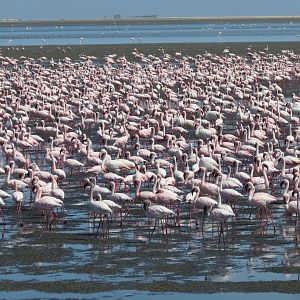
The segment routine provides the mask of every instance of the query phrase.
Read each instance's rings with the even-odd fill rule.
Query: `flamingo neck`
[[[220,192],[220,188],[218,191],[218,206],[220,207],[222,203],[221,195]]]
[[[297,191],[299,187],[299,185],[300,177],[298,175],[295,181],[294,187]]]
[[[256,187],[252,186],[249,192],[248,197],[249,201],[251,201],[255,192],[255,188]]]
[[[139,179],[137,182],[136,195],[136,197],[139,197],[140,194],[141,182]]]
[[[286,158],[282,157],[283,163],[281,173],[282,176],[286,175],[285,174],[285,170],[286,164],[285,159]]]
[[[237,161],[235,164],[234,174],[236,175],[238,172],[239,165]]]
[[[39,187],[35,197],[35,202],[39,202],[41,198],[42,193],[42,189],[40,188]]]
[[[153,187],[153,192],[155,193],[157,189],[158,179],[156,175],[155,180]]]
[[[253,178],[254,168],[255,167],[251,166],[250,175],[250,179],[252,182]]]
[[[112,182],[112,191],[111,192],[113,196],[115,193],[115,184],[116,183]]]
[[[174,172],[177,172],[178,170],[177,161],[176,157],[174,157]]]
[[[289,189],[289,181],[287,180],[285,185],[284,194],[287,194]],[[296,182],[295,185],[296,187]]]
[[[220,191],[222,191],[223,179],[222,173],[220,176],[220,186],[219,184],[220,188]]]
[[[265,182],[265,187],[267,191],[269,187],[269,182],[266,170],[264,167],[263,171],[263,175]]]
[[[55,172],[56,170],[56,165],[55,160],[53,156],[51,156],[52,160],[52,172]]]
[[[8,171],[6,183],[8,184],[10,180],[11,174],[11,170],[9,167]]]
[[[90,202],[91,202],[95,201],[93,200],[94,186],[95,188],[94,183],[91,187],[90,192]]]
[[[201,178],[201,185],[205,183],[205,178],[206,172],[207,171],[203,170],[203,174]]]

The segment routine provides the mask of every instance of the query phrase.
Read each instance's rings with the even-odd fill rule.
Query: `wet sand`
[[[216,54],[222,54],[224,49],[228,47],[231,52],[237,55],[246,55],[246,50],[251,44],[253,51],[265,51],[267,44],[269,48],[268,53],[273,53],[275,54],[287,49],[292,50],[296,53],[299,53],[300,45],[300,41],[298,42],[279,42],[257,43],[194,43],[162,44],[141,44],[113,45],[83,45],[45,46],[5,47],[0,47],[1,55],[16,58],[23,56],[30,57],[36,59],[44,56],[50,59],[61,59],[67,57],[72,59],[76,59],[82,54],[95,57],[100,59],[109,54],[116,54],[119,56],[125,56],[129,59],[133,58],[132,52],[135,49],[147,55],[151,54],[156,55],[161,55],[161,49],[164,49],[164,52],[173,55],[177,52],[180,52],[184,55],[189,55],[193,56],[205,53],[205,51]]]

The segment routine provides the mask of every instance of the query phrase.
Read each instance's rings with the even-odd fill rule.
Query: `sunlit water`
[[[49,26],[0,26],[0,46],[45,45],[67,45],[90,44],[122,44],[141,43],[145,44],[150,43],[191,43],[202,42],[206,43],[213,42],[269,42],[300,41],[300,23],[291,22],[287,23],[280,22],[276,23],[220,23],[216,24],[196,23],[192,23],[152,24],[150,20],[148,24],[140,24],[86,25],[65,25],[57,26],[53,25]]]

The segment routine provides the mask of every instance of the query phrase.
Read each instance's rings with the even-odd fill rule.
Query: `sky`
[[[300,0],[0,0],[0,19],[79,19],[110,18],[119,13],[122,18],[137,16],[157,15],[159,17],[178,17],[213,16],[267,16],[286,15],[293,16],[300,15]]]

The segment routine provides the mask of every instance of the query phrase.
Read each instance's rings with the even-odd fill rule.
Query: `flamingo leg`
[[[274,230],[274,234],[276,231],[276,229],[272,214],[268,208],[266,206],[265,209],[266,215],[270,215],[269,216],[271,220],[271,224],[272,223]]]
[[[99,220],[97,229],[96,233],[96,237],[98,235],[101,224],[102,226],[102,231],[103,229],[103,222],[100,221],[102,221],[101,214],[99,214]]]
[[[253,209],[253,206],[251,206],[249,217],[249,221],[251,218],[252,213]]]
[[[105,216],[102,217],[102,214],[100,214],[100,218],[99,223],[101,219],[102,229],[102,237],[105,238],[106,232],[104,229],[105,229],[104,224],[105,226],[104,222],[104,218]]]
[[[225,248],[225,237],[223,225],[223,222],[221,222],[221,234],[223,237],[223,244]]]
[[[117,192],[119,189],[119,187],[117,179],[113,180],[115,181],[115,191]]]
[[[122,215],[122,211],[120,208],[120,227],[123,228],[123,220]]]
[[[5,218],[4,213],[2,208],[0,206],[0,215],[2,216],[3,228],[2,239],[4,237],[5,227]]]
[[[165,226],[166,236],[168,232],[168,215],[165,220]]]
[[[195,219],[196,228],[198,228],[199,223],[198,222],[198,217],[196,207],[194,207],[194,211],[193,211]]]
[[[268,215],[267,208],[265,205],[264,209],[265,211],[266,221],[265,219],[265,224],[268,225]]]
[[[66,215],[65,210],[63,205],[61,209],[61,210],[63,214],[63,220],[62,218],[63,224],[65,224],[67,223],[66,219]]]
[[[157,220],[155,218],[155,221],[154,226],[152,230],[152,234],[150,235],[153,235],[154,231],[155,231],[156,227]]]
[[[110,229],[109,231],[110,227],[110,222],[108,214],[107,215],[107,235],[108,237],[110,233]]]
[[[123,222],[130,213],[130,212],[129,208],[125,205],[126,211],[124,214],[124,215],[123,219],[121,215],[121,224],[123,223]],[[119,225],[121,226],[123,225]]]
[[[232,238],[234,241],[235,237],[235,223],[232,219]]]
[[[237,212],[235,203],[231,202],[230,205],[235,215],[234,219],[235,218],[236,221],[237,219]]]
[[[201,226],[202,236],[204,232],[204,227],[205,217],[207,209],[205,205],[203,209],[202,224]]]
[[[180,221],[180,209],[178,205],[177,210],[177,222],[179,228],[181,226]]]
[[[260,207],[259,210],[259,214],[260,224],[262,227],[262,208]]]
[[[191,205],[189,205],[189,228],[192,228],[192,216]]]
[[[51,231],[51,225],[50,227],[49,216],[47,212],[46,217],[46,221],[47,225],[46,226],[47,230]]]
[[[53,222],[57,219],[57,215],[53,210],[50,219],[48,216],[49,227],[49,231],[51,231]]]
[[[159,220],[161,221],[161,226],[162,232],[164,235],[164,228],[163,219]]]
[[[95,212],[92,213],[93,217],[93,233],[95,229],[96,216]]]
[[[221,228],[222,224],[221,222],[219,227],[218,225],[218,244],[220,244],[221,240]]]
[[[17,208],[18,224],[19,227],[22,227],[23,225],[21,211],[22,206],[22,202],[17,202],[16,206]]]

